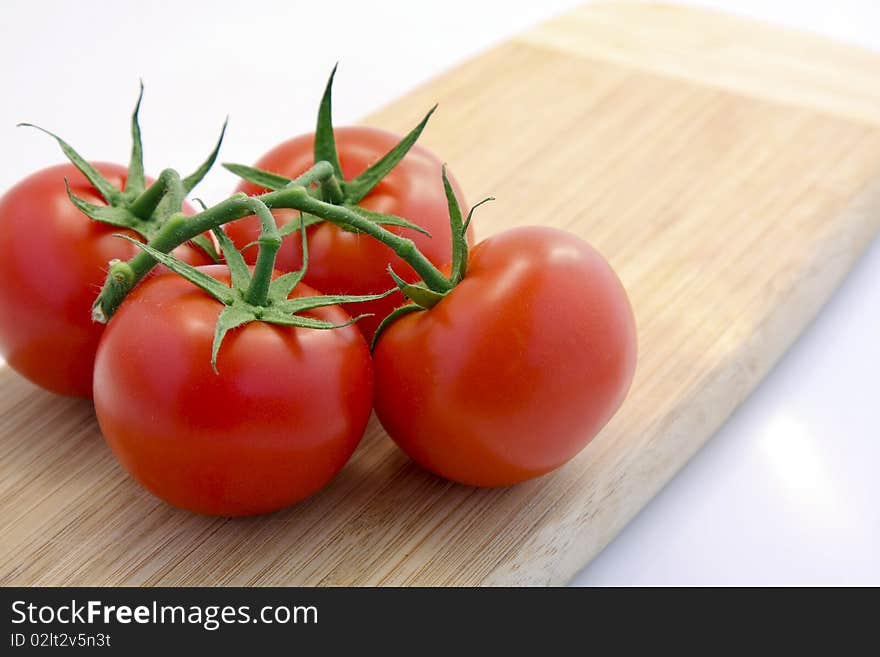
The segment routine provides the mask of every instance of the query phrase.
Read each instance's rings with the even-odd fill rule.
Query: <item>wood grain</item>
[[[880,227],[880,56],[712,13],[661,6],[614,4],[583,8],[514,39],[441,76],[369,118],[367,122],[399,131],[407,130],[435,100],[441,105],[423,139],[445,157],[472,199],[492,194],[500,199],[476,217],[479,237],[527,222],[565,227],[585,237],[609,257],[631,295],[640,331],[640,361],[633,390],[621,412],[576,460],[552,475],[513,488],[482,491],[441,481],[408,462],[373,421],[353,460],[325,491],[305,502],[270,516],[241,520],[213,519],[178,511],[152,498],[125,475],[104,445],[87,402],[60,399],[36,389],[7,370],[0,372],[0,584],[240,584],[560,584],[588,562],[678,470],[740,403],[806,325]]]

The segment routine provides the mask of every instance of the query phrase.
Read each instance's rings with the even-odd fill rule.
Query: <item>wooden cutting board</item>
[[[880,227],[880,56],[714,13],[664,6],[615,4],[589,6],[534,29],[441,76],[367,119],[372,124],[404,132],[437,100],[441,105],[423,140],[446,158],[472,200],[493,193],[499,200],[478,213],[480,238],[514,225],[540,223],[574,230],[607,254],[631,295],[638,322],[641,354],[634,388],[618,416],[578,458],[555,474],[509,489],[481,490],[446,483],[411,464],[373,421],[353,460],[328,488],[310,500],[273,515],[241,520],[206,518],[173,509],[142,490],[119,468],[97,430],[89,403],[55,397],[36,389],[7,370],[0,372],[0,584],[186,585],[344,584],[562,584],[596,555],[706,441],[806,326]]]

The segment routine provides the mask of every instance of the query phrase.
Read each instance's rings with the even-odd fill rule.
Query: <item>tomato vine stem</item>
[[[134,200],[129,206],[129,210],[135,215],[143,219],[148,219],[165,197],[170,197],[169,203],[175,208],[181,207],[185,193],[180,176],[174,169],[165,169],[160,174],[157,180]]]
[[[268,298],[268,294],[274,268],[277,253],[281,246],[282,242],[277,225],[266,204],[256,199],[249,198],[253,211],[261,221],[262,231],[258,239],[259,250],[252,277],[244,297],[247,302],[254,306],[265,306]]]
[[[336,205],[341,204],[344,200],[344,194],[338,179],[333,175],[326,178],[321,181],[321,189],[325,196],[325,200]]]
[[[368,234],[389,247],[411,266],[422,279],[427,287],[438,292],[445,292],[452,288],[450,281],[420,252],[411,239],[392,233],[365,216],[345,206],[332,204],[312,197],[306,188],[314,183],[319,184],[335,176],[333,166],[328,161],[319,161],[303,174],[289,183],[285,188],[253,197],[239,195],[231,197],[197,214],[188,217],[180,213],[172,214],[147,243],[155,250],[166,253],[207,231],[255,213],[255,198],[270,209],[292,209],[314,215],[339,226]],[[146,251],[142,251],[126,262],[111,261],[106,281],[93,306],[92,316],[95,321],[104,323],[108,321],[128,293],[156,265],[156,259]],[[268,242],[275,242],[270,234],[266,241],[268,246],[263,267],[267,268],[272,247]],[[259,288],[252,292],[255,298],[263,295]],[[274,265],[274,252],[270,258]]]

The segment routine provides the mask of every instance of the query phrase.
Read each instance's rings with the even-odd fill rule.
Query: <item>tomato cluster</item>
[[[437,475],[471,486],[504,486],[545,474],[570,460],[598,433],[624,401],[637,361],[635,324],[625,289],[602,256],[573,234],[544,227],[524,227],[497,234],[473,246],[472,211],[462,220],[461,191],[435,155],[414,143],[429,117],[403,139],[369,127],[332,128],[328,83],[315,132],[283,142],[251,166],[225,165],[244,178],[235,195],[197,214],[182,199],[208,168],[182,180],[170,169],[154,180],[142,175],[138,129],[131,167],[87,163],[59,139],[73,163],[41,170],[9,190],[0,201],[0,351],[11,367],[47,391],[93,398],[100,429],[121,463],[143,486],[171,504],[200,513],[229,516],[269,512],[301,500],[326,485],[354,453],[373,410],[391,438],[416,462]],[[212,246],[203,237],[213,230]]]

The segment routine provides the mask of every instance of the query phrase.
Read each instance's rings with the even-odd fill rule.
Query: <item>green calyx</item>
[[[440,285],[432,285],[426,281],[409,283],[402,279],[389,265],[388,271],[400,291],[419,309],[430,309],[444,298],[466,275],[468,262],[468,247],[467,233],[475,209],[484,203],[494,200],[494,197],[488,197],[475,204],[464,219],[462,214],[460,205],[446,173],[446,165],[442,169],[442,178],[447,201],[452,241],[452,260],[449,276],[444,278]]]
[[[315,191],[320,199],[326,202],[347,207],[361,212],[364,217],[382,225],[392,225],[404,227],[426,234],[424,229],[401,217],[369,212],[357,206],[405,156],[417,141],[437,106],[432,107],[418,125],[380,159],[355,178],[346,181],[343,176],[336,145],[332,119],[332,85],[338,67],[334,66],[325,88],[318,112],[314,145],[314,162],[328,162],[332,169],[332,175],[320,181]],[[223,163],[225,168],[243,179],[270,190],[280,190],[290,185],[291,179],[284,176],[239,164]],[[311,217],[312,224],[323,220],[318,217]],[[293,232],[297,227],[291,227],[288,232]]]
[[[442,178],[447,201],[452,239],[452,260],[449,277],[444,277],[441,285],[431,285],[423,281],[409,283],[400,277],[389,264],[388,271],[398,288],[410,302],[396,309],[381,321],[374,334],[371,345],[371,349],[375,347],[379,337],[385,329],[403,315],[432,308],[454,289],[457,284],[463,280],[467,272],[469,250],[467,232],[476,208],[495,199],[489,196],[472,206],[464,220],[458,200],[446,172],[446,164],[442,169]]]
[[[213,228],[230,273],[231,285],[227,286],[194,267],[148,245],[124,236],[153,258],[212,296],[224,306],[216,322],[211,359],[212,368],[217,372],[217,358],[224,339],[230,330],[256,321],[279,325],[318,329],[335,329],[349,325],[368,315],[360,315],[347,322],[338,324],[302,315],[306,311],[333,305],[371,301],[387,296],[393,289],[381,294],[369,295],[334,295],[288,298],[302,280],[308,267],[308,248],[304,221],[300,222],[303,256],[302,269],[272,279],[276,255],[281,243],[281,237],[268,207],[259,198],[249,198],[242,195],[242,199],[260,219],[263,230],[258,240],[259,250],[257,261],[252,273],[240,252],[219,225]]]
[[[143,84],[141,83],[137,100],[131,119],[132,146],[129,165],[124,189],[118,189],[63,139],[43,128],[29,123],[22,123],[18,125],[37,128],[55,139],[64,154],[88,180],[104,200],[106,205],[89,203],[73,194],[66,179],[67,193],[72,203],[82,212],[93,220],[134,231],[145,240],[152,239],[171,215],[180,212],[185,197],[205,176],[216,160],[226,129],[225,120],[216,145],[204,162],[191,174],[182,179],[174,169],[165,169],[153,184],[147,187],[143,163],[143,151],[139,118],[139,113],[143,95]],[[196,236],[191,240],[217,262],[219,258],[211,241],[203,236]]]

